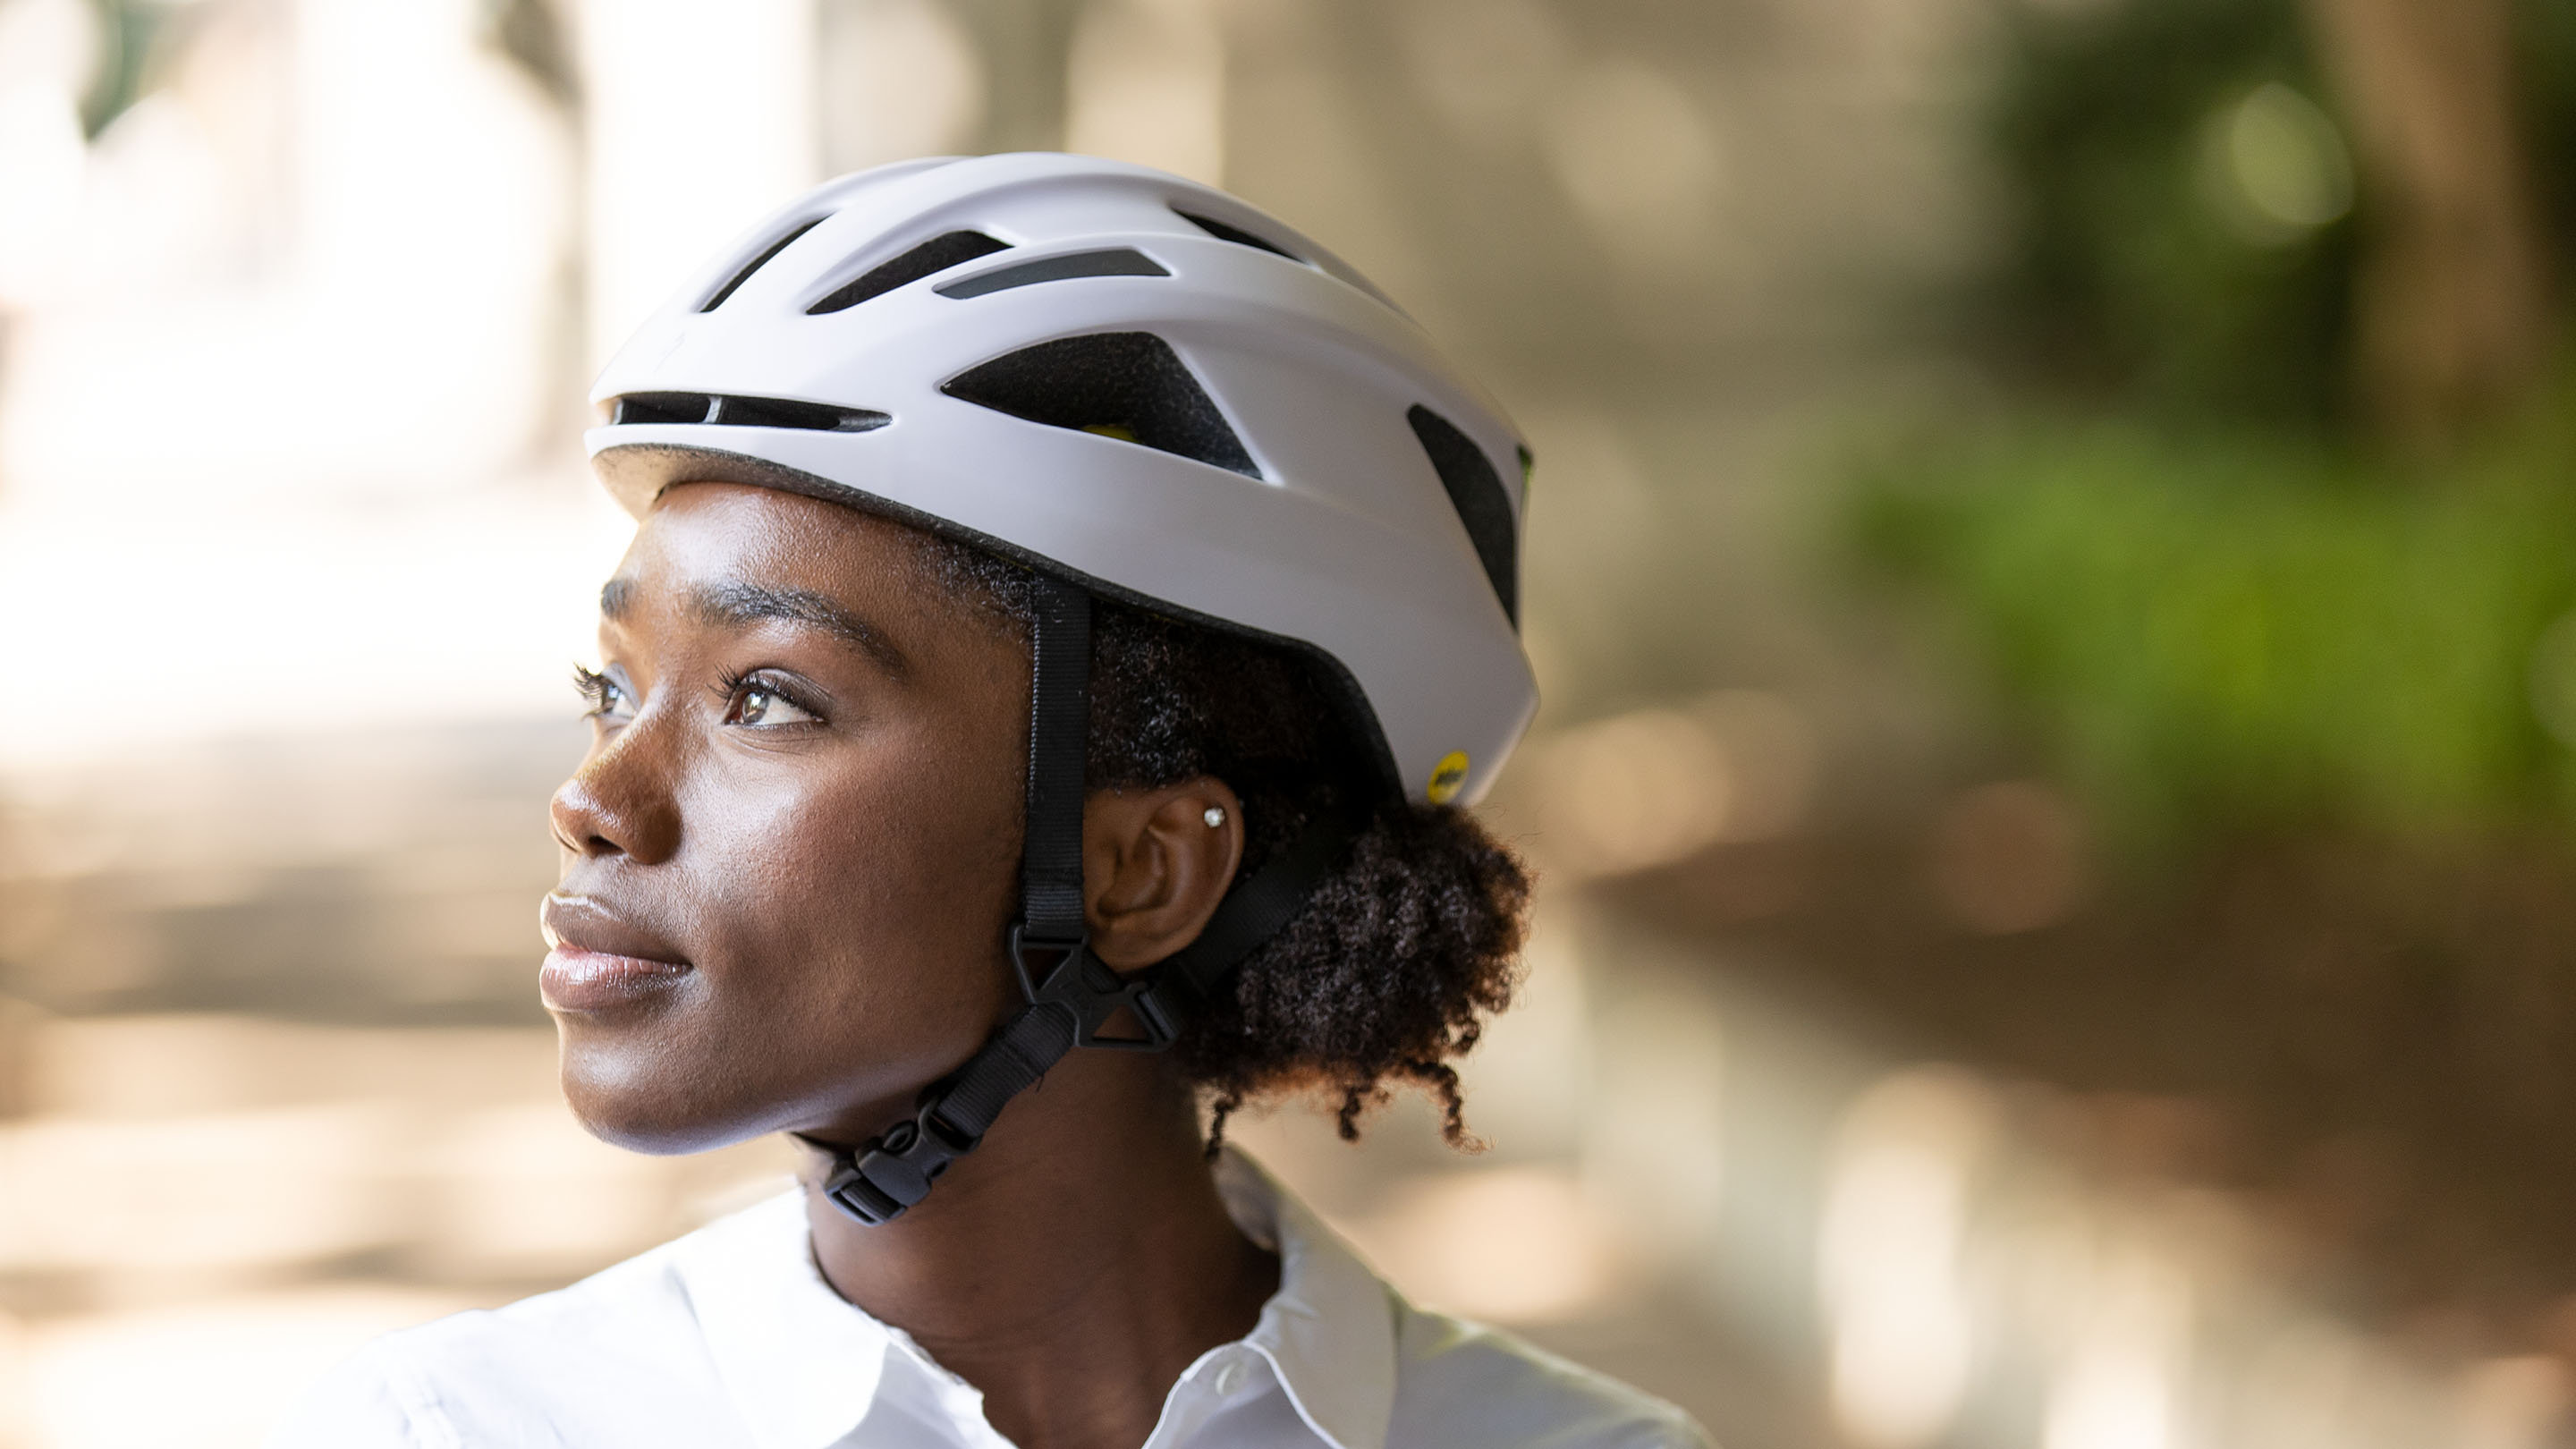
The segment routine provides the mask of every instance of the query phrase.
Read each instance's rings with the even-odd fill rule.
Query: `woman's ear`
[[[1222,780],[1205,775],[1174,785],[1145,790],[1092,792],[1085,803],[1084,871],[1091,950],[1095,957],[1115,970],[1133,970],[1152,965],[1185,947],[1199,935],[1232,884],[1242,858],[1244,838],[1240,800]]]

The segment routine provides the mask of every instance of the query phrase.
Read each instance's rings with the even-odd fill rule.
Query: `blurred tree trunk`
[[[2365,232],[2355,300],[2355,379],[2365,411],[2380,429],[2416,447],[2437,449],[2457,438],[2463,426],[2513,400],[2536,377],[2553,341],[2547,254],[2514,113],[2511,0],[2304,0],[2359,154]]]

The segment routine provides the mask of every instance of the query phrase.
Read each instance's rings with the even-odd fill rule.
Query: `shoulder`
[[[1398,1303],[1398,1391],[1388,1438],[1390,1449],[1442,1445],[1514,1446],[1518,1449],[1710,1449],[1706,1434],[1679,1408],[1492,1328]]]
[[[268,1449],[443,1449],[453,1445],[549,1445],[609,1441],[623,1436],[626,1418],[643,1415],[647,1433],[628,1442],[654,1442],[653,1428],[668,1431],[672,1410],[713,1399],[714,1381],[675,1260],[686,1238],[623,1262],[578,1283],[497,1309],[461,1313],[379,1338],[328,1374],[268,1441]]]

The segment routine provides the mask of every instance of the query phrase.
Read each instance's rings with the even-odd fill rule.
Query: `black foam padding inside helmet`
[[[1255,478],[1262,474],[1214,402],[1167,342],[1150,332],[1110,332],[1062,338],[1009,353],[968,370],[942,385],[947,395],[1041,424],[1102,434],[1193,459]]]
[[[1512,508],[1497,470],[1478,446],[1445,418],[1423,406],[1414,405],[1407,418],[1445,488],[1508,617],[1517,630],[1517,527]]]
[[[960,230],[938,235],[883,263],[823,297],[806,309],[810,316],[843,311],[901,286],[1008,248],[1009,244],[977,231]]]

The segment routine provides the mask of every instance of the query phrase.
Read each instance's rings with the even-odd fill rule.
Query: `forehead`
[[[990,707],[1029,684],[1026,637],[947,578],[945,544],[900,523],[802,495],[749,485],[707,482],[675,485],[649,509],[623,562],[602,592],[603,649],[620,657],[729,646],[724,641],[753,638],[820,641],[909,686]]]
[[[636,584],[714,580],[786,583],[837,592],[842,588],[873,594],[894,590],[909,594],[928,579],[928,541],[908,527],[838,505],[773,489],[737,483],[682,483],[664,491],[646,515],[617,575]]]

